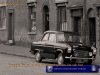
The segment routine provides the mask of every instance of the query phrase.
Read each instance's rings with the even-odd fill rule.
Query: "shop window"
[[[67,29],[67,24],[66,11],[66,6],[58,6],[58,18],[59,30],[66,31]]]

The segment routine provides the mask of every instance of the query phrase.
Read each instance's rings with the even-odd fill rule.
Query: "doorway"
[[[48,6],[44,6],[43,9],[43,18],[44,24],[43,22],[44,26],[44,31],[48,31],[50,29],[49,24],[49,10]]]
[[[14,12],[10,12],[9,14],[8,12],[8,40],[9,44],[14,44]]]
[[[89,34],[90,44],[91,46],[94,42],[96,47],[96,22],[95,18],[89,18]]]

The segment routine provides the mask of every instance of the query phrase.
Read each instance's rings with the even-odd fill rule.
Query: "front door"
[[[90,44],[91,46],[94,42],[96,46],[96,23],[95,18],[89,18],[89,34]]]
[[[8,13],[8,19],[9,17],[8,22],[8,40],[10,44],[14,44],[14,12],[10,11],[10,13]]]
[[[48,6],[44,6],[43,11],[43,18],[44,24],[43,22],[44,26],[44,31],[48,31],[49,29],[49,10]]]

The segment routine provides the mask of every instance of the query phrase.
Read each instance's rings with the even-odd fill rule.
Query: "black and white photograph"
[[[81,75],[79,74],[86,75],[84,74],[93,75],[99,75],[100,67],[100,0],[0,0],[0,75]],[[53,70],[53,66],[65,66],[79,66],[77,67],[84,66],[88,66],[87,71],[90,70],[89,66],[91,65],[92,67],[92,72],[97,71],[96,66],[98,67],[98,73],[76,73],[78,72],[72,73],[64,73],[60,72],[56,73],[52,73],[54,69]],[[50,73],[46,73],[49,69]],[[81,70],[85,70],[83,69],[81,68]]]

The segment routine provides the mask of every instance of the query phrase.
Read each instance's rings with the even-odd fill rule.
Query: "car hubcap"
[[[58,64],[61,64],[59,65],[63,64],[63,57],[61,55],[58,59]]]
[[[40,54],[38,52],[36,55],[36,60],[39,61],[40,59]]]

